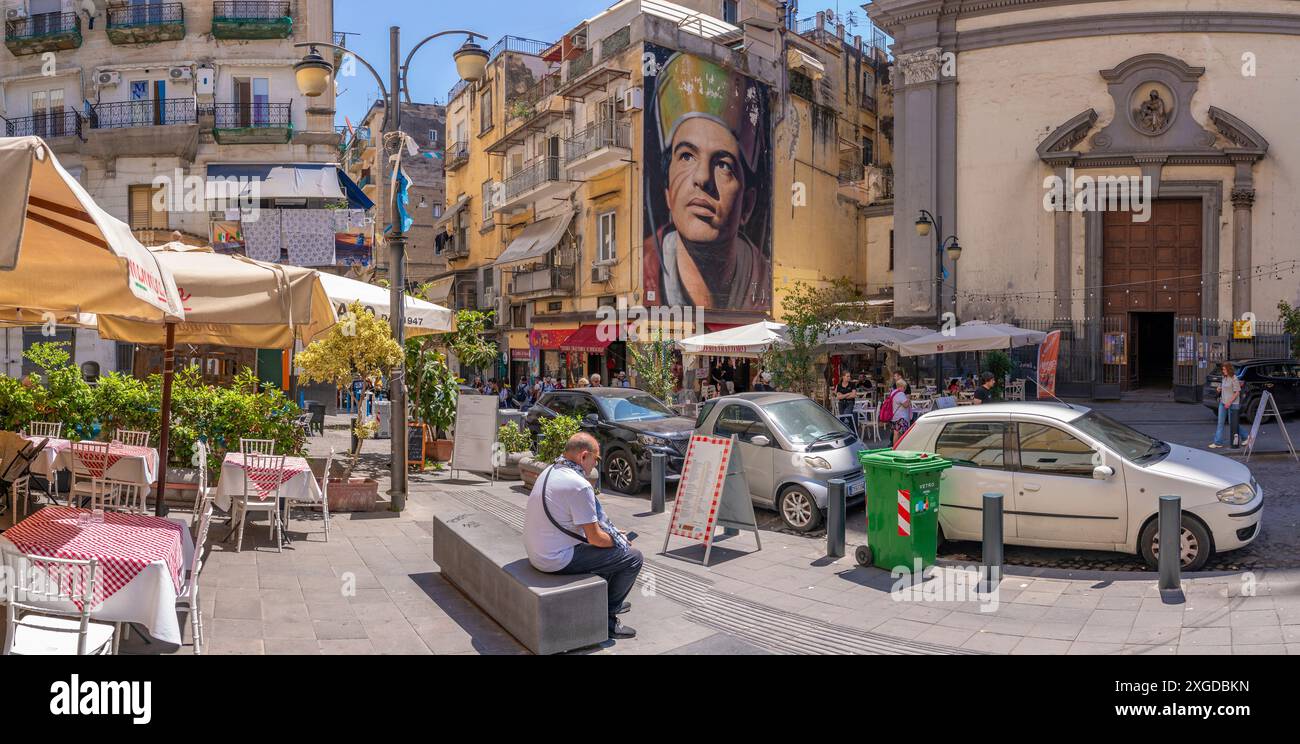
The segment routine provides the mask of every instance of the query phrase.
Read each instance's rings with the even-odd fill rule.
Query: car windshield
[[[1091,412],[1071,422],[1080,431],[1096,439],[1108,447],[1116,451],[1124,458],[1136,461],[1152,456],[1166,454],[1169,446],[1126,425],[1116,421],[1096,411]]]
[[[791,443],[809,445],[823,439],[830,439],[829,435],[846,435],[850,433],[844,424],[811,400],[803,398],[768,405],[763,408],[772,422]]]
[[[654,420],[674,416],[673,412],[652,396],[648,395],[634,395],[625,398],[621,397],[597,398],[607,419],[618,422]]]

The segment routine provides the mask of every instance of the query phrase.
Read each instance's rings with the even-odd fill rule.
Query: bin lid
[[[951,467],[952,463],[944,458],[934,454],[914,451],[892,450],[878,450],[860,452],[860,463],[865,467],[874,467],[898,471],[915,472],[944,469]]]

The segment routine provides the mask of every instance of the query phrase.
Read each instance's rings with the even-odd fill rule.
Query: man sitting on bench
[[[643,562],[642,554],[628,544],[627,537],[608,520],[586,476],[599,461],[599,444],[590,434],[578,433],[569,438],[563,454],[540,475],[528,499],[524,535],[525,547],[530,563],[540,571],[558,574],[594,574],[605,579],[608,585],[609,615],[609,633],[611,638],[633,638],[636,634],[635,630],[621,623],[616,616],[630,610],[630,604],[624,601],[632,589]]]

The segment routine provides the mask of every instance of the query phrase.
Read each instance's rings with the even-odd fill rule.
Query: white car
[[[1239,549],[1257,538],[1262,514],[1263,491],[1244,464],[1220,455],[1158,441],[1086,407],[1048,402],[999,403],[939,410],[922,415],[895,449],[935,453],[954,462],[942,476],[938,517],[942,539],[981,540],[983,493],[1003,493],[1005,543],[1017,545],[1111,551],[1139,554],[1154,568],[1159,548],[1157,532],[1158,498],[1166,494],[1180,495],[1183,512],[1180,552],[1184,569],[1201,569],[1214,553]]]

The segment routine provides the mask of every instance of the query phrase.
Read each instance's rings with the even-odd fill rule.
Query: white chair
[[[1006,384],[1006,399],[1009,401],[1025,401],[1025,380],[1017,380]]]
[[[78,506],[82,498],[92,497],[96,489],[96,482],[102,479],[107,468],[109,449],[109,442],[82,441],[71,443],[72,461],[72,486],[69,496],[68,506]]]
[[[105,655],[116,652],[116,625],[90,620],[90,610],[100,602],[97,592],[97,560],[72,560],[22,554],[5,549],[2,556],[11,576],[6,583],[7,610],[4,655]],[[51,609],[50,604],[77,607],[69,610]]]
[[[240,438],[240,453],[246,455],[250,454],[269,455],[275,455],[274,449],[275,443],[273,440],[250,439]]]
[[[879,441],[880,437],[879,430],[879,411],[873,400],[868,399],[855,402],[854,410],[857,420],[859,437],[864,439],[868,425],[872,428],[873,440]]]
[[[235,552],[242,552],[242,540],[249,511],[267,512],[270,516],[270,531],[278,552],[282,552],[281,538],[282,526],[279,504],[280,490],[282,485],[285,456],[244,454],[244,482],[243,495],[237,495],[233,507],[238,524],[238,534]]]
[[[914,417],[928,412],[933,409],[934,401],[932,398],[913,397],[912,402],[912,408]]]
[[[91,509],[145,515],[144,492],[142,484],[101,478],[92,481],[91,504]]]
[[[42,422],[32,421],[25,427],[24,432],[27,436],[38,437],[60,438],[63,424],[62,423]]]
[[[319,502],[312,500],[300,500],[286,497],[285,512],[286,530],[292,516],[292,509],[295,505],[313,508],[318,506],[322,509],[324,528],[325,541],[328,542],[329,537],[330,517],[328,500],[329,496],[328,491],[329,478],[335,453],[332,447],[324,463],[323,471],[318,474],[313,466],[313,475],[319,482],[322,496]]]
[[[192,510],[191,530],[193,536],[197,538],[197,531],[200,521],[201,509],[204,501],[214,499],[217,491],[216,486],[209,486],[207,447],[201,442],[196,445],[199,449],[199,477],[194,504]]]
[[[16,525],[25,517],[30,497],[30,475],[24,475],[11,483],[10,492],[12,509],[11,516],[11,524]]]
[[[113,441],[132,446],[149,447],[150,433],[146,431],[138,431],[119,429],[114,434]]]
[[[176,600],[177,611],[188,616],[192,626],[191,631],[195,655],[201,655],[201,645],[204,641],[204,627],[202,621],[201,605],[198,597],[199,587],[199,576],[203,566],[203,560],[206,554],[207,537],[214,511],[213,496],[204,496],[200,502],[196,527],[193,558],[184,580],[184,584]]]

